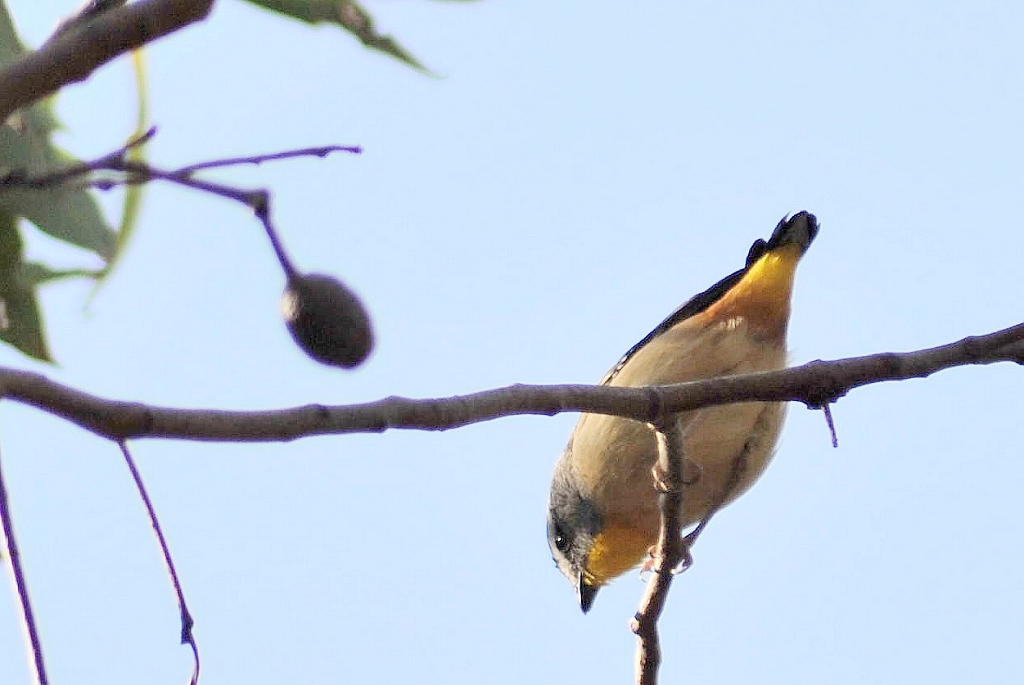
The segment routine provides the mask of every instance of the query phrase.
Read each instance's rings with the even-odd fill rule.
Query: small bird
[[[805,211],[782,219],[767,242],[759,239],[751,247],[744,267],[689,300],[631,349],[602,379],[600,385],[633,387],[654,386],[784,368],[792,288],[797,264],[819,231],[815,216]],[[547,538],[555,563],[575,587],[582,612],[590,610],[599,588],[642,562],[657,539],[660,522],[659,500],[652,471],[658,457],[655,430],[644,422],[598,414],[582,414],[554,470],[548,506]],[[682,414],[687,475],[683,499],[684,527],[698,523],[747,490],[766,468],[774,451],[786,410],[782,403],[746,402],[699,409]]]

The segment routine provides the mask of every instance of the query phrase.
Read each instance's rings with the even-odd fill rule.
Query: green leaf
[[[0,208],[13,215],[26,218],[42,231],[56,238],[98,254],[106,262],[113,254],[117,234],[108,224],[93,196],[84,188],[62,186],[41,190],[19,189],[4,189],[0,194]],[[44,123],[34,107],[21,112],[25,127],[20,133],[8,124],[0,125],[0,173],[18,172],[33,176],[40,176],[78,161],[51,143]]]
[[[0,194],[0,208],[15,217],[25,217],[46,234],[94,252],[107,261],[114,252],[116,235],[103,216],[95,199],[87,189],[64,186],[44,190],[4,189]],[[52,110],[52,99],[48,99],[20,111],[0,125],[0,174],[15,172],[34,176],[41,175],[78,161],[52,143],[50,134],[60,126]],[[14,60],[25,51],[5,6],[0,2],[0,64]]]
[[[104,269],[94,274],[96,280],[88,298],[90,302],[104,284],[123,254],[132,235],[141,210],[145,184],[127,185],[123,202],[121,219],[113,252]],[[133,71],[135,76],[136,94],[136,127],[129,140],[139,139],[148,129],[148,90],[145,64],[144,49],[140,48],[132,52]],[[129,148],[126,156],[130,162],[146,163],[145,144]]]
[[[42,190],[0,188],[0,338],[28,355],[44,361],[53,361],[48,347],[36,292],[37,285],[57,279],[75,276],[97,277],[99,271],[94,269],[55,269],[45,264],[24,262],[21,218],[25,218],[41,230],[57,238],[95,253],[108,263],[115,251],[116,234],[106,221],[91,191],[81,187],[65,186]],[[54,145],[51,139],[52,133],[61,127],[53,109],[54,98],[50,97],[17,112],[0,125],[0,176],[10,173],[39,176],[79,161]],[[19,59],[27,50],[18,35],[5,4],[0,0],[0,65]]]
[[[0,211],[0,338],[28,355],[44,361],[53,361],[45,339],[44,329],[34,286],[21,278],[24,272],[22,242],[18,227],[18,220],[9,213]]]
[[[330,23],[337,24],[354,35],[365,45],[389,55],[423,72],[430,73],[414,56],[403,48],[391,36],[383,36],[377,33],[372,16],[358,4],[350,0],[247,0],[251,3],[311,24]]]
[[[33,286],[67,278],[80,277],[97,278],[104,272],[97,270],[77,268],[63,269],[56,269],[39,262],[23,262],[21,266],[21,281],[28,286]]]
[[[109,271],[126,246],[129,239],[133,233],[141,209],[144,184],[127,186],[123,203],[121,223],[118,230],[115,253],[106,270]],[[130,137],[132,141],[144,135],[149,127],[148,90],[145,62],[145,52],[142,47],[132,52],[132,59],[136,90],[136,127]],[[139,163],[146,163],[145,144],[132,147],[127,154],[128,161]]]
[[[4,3],[0,1],[0,64],[5,64],[11,61],[27,50],[21,42],[15,30],[9,13]]]

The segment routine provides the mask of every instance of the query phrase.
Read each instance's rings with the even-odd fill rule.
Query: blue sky
[[[220,172],[219,181],[271,188],[282,239],[303,269],[336,273],[363,296],[374,318],[379,345],[366,366],[350,373],[317,367],[294,347],[276,312],[283,279],[260,227],[240,206],[166,186],[150,187],[137,236],[119,271],[84,313],[87,283],[53,285],[43,295],[57,368],[38,366],[4,347],[0,364],[33,369],[99,395],[178,406],[252,409],[463,393],[513,383],[596,382],[619,356],[686,298],[742,265],[748,246],[787,213],[810,209],[823,225],[798,274],[790,336],[793,362],[932,346],[1022,321],[1024,8],[996,2],[775,3],[377,2],[367,5],[380,23],[441,77],[432,79],[364,49],[340,31],[291,23],[237,1],[221,0],[210,20],[148,50],[156,137],[150,159],[163,166],[326,143],[363,145],[366,153]],[[142,441],[132,445],[174,550],[193,614],[207,683],[629,682],[635,645],[627,626],[643,587],[632,575],[615,582],[584,618],[543,540],[549,473],[576,417],[505,419],[450,432],[316,438],[277,446]],[[792,405],[776,459],[758,486],[716,518],[695,550],[696,564],[675,586],[662,627],[665,683],[1020,682],[1024,620],[1020,370],[1000,364],[854,391],[834,408],[840,445],[833,451],[821,415]],[[177,644],[177,610],[144,516],[116,447],[37,411],[4,403],[0,416],[0,446],[54,683],[183,683],[190,668],[189,652]],[[84,158],[114,149],[133,127],[131,72],[123,60],[61,94],[62,143]],[[0,595],[0,670],[12,684],[28,678],[12,598]],[[26,39],[36,45],[76,3],[11,1],[11,10]],[[36,236],[30,251],[58,262],[82,259],[71,250]]]

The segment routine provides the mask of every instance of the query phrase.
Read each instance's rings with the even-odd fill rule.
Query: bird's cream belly
[[[684,413],[686,458],[698,467],[684,469],[689,482],[684,491],[684,518],[688,526],[706,514],[712,502],[720,496],[737,458],[743,455],[745,464],[735,487],[725,495],[727,504],[751,486],[768,466],[781,425],[784,407],[777,403],[740,403]],[[657,458],[657,446],[653,429],[641,422],[600,415],[588,415],[574,436],[574,452],[601,449],[603,458],[574,464],[583,482],[594,483],[594,491],[587,495],[602,503],[602,514],[607,522],[635,526],[647,531],[653,545],[659,522],[658,501],[652,470]]]
[[[570,457],[579,482],[591,485],[582,494],[599,505],[608,551],[603,555],[590,555],[593,563],[605,566],[609,577],[641,562],[649,547],[656,543],[660,519],[652,469],[657,459],[657,444],[653,428],[642,422],[602,415],[584,414],[575,429]],[[688,482],[684,490],[683,519],[687,527],[702,519],[716,501],[726,505],[749,488],[768,466],[782,423],[784,404],[749,402],[711,407],[683,413],[685,458],[696,466],[683,469]],[[658,337],[637,353],[608,384],[628,386],[658,385],[781,368],[785,362],[785,349],[782,341],[765,341],[739,317],[710,323],[691,318]],[[737,459],[744,460],[735,486],[724,492]]]
[[[786,333],[795,268],[819,228],[813,216],[803,212],[781,221],[768,241],[756,241],[748,254],[746,266],[688,301],[630,350],[601,380],[602,386],[651,387],[779,369],[785,365]],[[657,460],[657,442],[653,428],[641,422],[594,414],[582,415],[555,469],[549,502],[548,541],[559,568],[577,586],[581,608],[587,612],[599,587],[640,563],[657,540],[660,520],[659,499],[652,470]],[[775,448],[784,415],[783,403],[745,402],[681,413],[685,459],[682,516],[685,527],[694,525],[747,490],[765,470]]]

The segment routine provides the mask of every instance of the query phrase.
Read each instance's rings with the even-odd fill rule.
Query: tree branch
[[[1024,363],[1024,323],[1011,328],[933,348],[907,353],[886,353],[829,361],[816,361],[789,369],[665,386],[656,389],[577,385],[536,386],[518,385],[451,398],[415,400],[395,396],[364,404],[332,406],[315,405],[268,411],[234,411],[169,408],[101,398],[55,382],[39,374],[0,367],[0,398],[31,405],[74,423],[98,435],[117,441],[142,437],[207,441],[253,442],[286,441],[315,435],[376,432],[392,429],[445,430],[506,416],[527,414],[550,415],[572,411],[615,415],[647,422],[656,421],[669,414],[709,406],[746,401],[798,401],[813,409],[823,408],[852,389],[874,383],[925,377],[941,370],[963,365],[1005,362]]]
[[[42,650],[42,645],[29,594],[14,527],[13,516],[10,509],[10,502],[1,467],[0,470],[0,533],[2,533],[3,549],[6,553],[7,559],[10,566],[16,593],[20,604],[22,624],[26,634],[35,682],[39,685],[48,685],[49,682]]]
[[[270,192],[264,189],[246,189],[195,178],[195,173],[199,171],[248,164],[258,165],[267,162],[310,156],[323,158],[335,152],[362,153],[362,148],[358,146],[326,145],[250,156],[211,160],[171,170],[164,170],[129,158],[129,151],[151,140],[156,135],[156,127],[151,128],[119,149],[90,161],[78,162],[39,176],[29,176],[25,170],[12,170],[0,176],[0,193],[9,188],[42,190],[61,186],[80,179],[81,187],[94,187],[105,191],[120,186],[145,184],[154,181],[165,181],[211,194],[243,204],[251,210],[261,222],[284,272],[290,281],[299,274],[287,254],[271,219]],[[100,172],[111,172],[112,176],[96,177]]]
[[[181,582],[155,508],[133,457],[126,443],[120,441],[119,446],[139,495],[145,508],[162,554],[166,570],[177,598],[181,625],[181,643],[189,646],[193,655],[193,669],[189,685],[197,685],[200,671],[200,660],[198,646],[193,633],[194,620],[188,608]]]
[[[212,9],[214,0],[140,0],[75,22],[54,34],[40,49],[26,54],[16,61],[0,69],[0,122],[6,121],[11,114],[55,92],[67,84],[84,80],[96,69],[116,57],[206,17]]]
[[[655,422],[658,450],[658,460],[655,467],[656,481],[659,491],[659,505],[661,520],[654,556],[653,576],[648,583],[639,608],[631,624],[631,628],[638,638],[635,669],[637,685],[655,685],[661,660],[661,653],[657,623],[664,608],[675,571],[688,557],[688,544],[681,535],[683,525],[684,469],[685,456],[683,427],[678,414],[671,414],[663,421]]]

